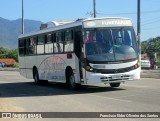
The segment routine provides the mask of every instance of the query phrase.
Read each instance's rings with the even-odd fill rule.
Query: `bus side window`
[[[67,30],[66,32],[65,30],[64,37],[64,52],[73,52],[73,30]]]
[[[44,54],[44,45],[45,39],[45,35],[40,35],[38,36],[37,47],[37,54]]]
[[[56,47],[58,48],[56,48],[58,51],[58,53],[62,53],[63,51],[63,36],[62,38],[63,33],[61,32],[57,32],[56,35]]]
[[[45,53],[53,53],[53,40],[52,35],[53,34],[49,33],[44,37],[46,38],[45,41]]]
[[[32,55],[36,54],[36,40],[32,37],[30,38],[28,38],[26,42],[26,54],[28,55]]]
[[[26,49],[25,45],[26,47],[25,42],[26,40],[24,39],[20,39],[19,42],[19,54],[20,56],[24,56],[26,52],[25,51],[25,47]]]
[[[78,58],[80,58],[82,51],[82,32],[81,31],[77,31],[76,30],[74,39],[75,43],[74,41],[75,45],[74,47],[75,53],[76,54]]]
[[[56,40],[56,33],[54,33],[53,36],[53,45],[54,51],[53,49],[54,53],[55,53],[59,52],[58,51]]]

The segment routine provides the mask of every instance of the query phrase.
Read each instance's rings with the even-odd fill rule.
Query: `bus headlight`
[[[137,68],[141,66],[141,62],[138,61],[136,65],[135,64],[135,68]]]
[[[88,69],[93,72],[95,70],[92,68]]]
[[[86,70],[90,72],[93,72],[94,70],[92,67],[88,66],[86,66]]]

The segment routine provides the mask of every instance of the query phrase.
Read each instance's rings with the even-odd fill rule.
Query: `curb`
[[[141,70],[141,78],[153,78],[160,79],[160,70]]]
[[[19,71],[19,68],[1,68],[0,71]]]

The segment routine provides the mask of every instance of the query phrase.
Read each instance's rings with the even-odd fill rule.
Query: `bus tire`
[[[34,74],[33,75],[34,79],[34,83],[37,85],[40,83],[39,76],[37,69],[34,69]]]
[[[113,87],[119,87],[120,85],[120,83],[110,83],[110,86]]]
[[[70,72],[68,76],[68,80],[69,78],[68,82],[67,80],[69,88],[72,90],[79,90],[81,86],[81,84],[79,84],[75,83],[75,79],[74,74],[73,72]]]
[[[48,80],[41,80],[39,79],[39,75],[37,69],[34,69],[34,83],[37,85],[47,84],[48,82]]]

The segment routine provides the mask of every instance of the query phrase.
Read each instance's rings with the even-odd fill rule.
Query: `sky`
[[[24,0],[24,17],[25,19],[36,20],[46,23],[47,22],[55,20],[75,20],[79,18],[86,18],[90,17],[93,12],[93,0]],[[134,24],[135,32],[137,31],[137,0],[96,0],[97,17],[125,17],[130,18],[132,19]],[[160,36],[160,0],[141,0],[141,41],[142,41],[159,36]],[[21,18],[22,14],[21,10],[22,6],[22,0],[0,0],[0,17],[11,20],[15,20],[19,18]]]

